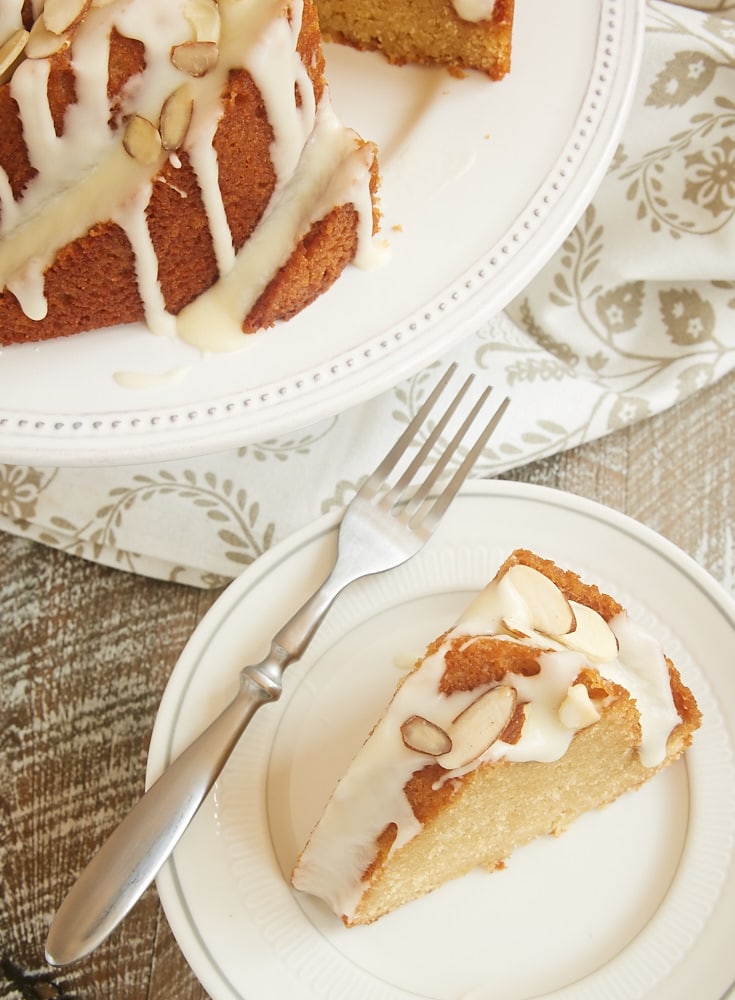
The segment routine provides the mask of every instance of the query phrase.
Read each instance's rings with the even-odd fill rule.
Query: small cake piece
[[[515,550],[451,630],[438,637],[400,683],[388,707],[338,785],[295,865],[291,882],[298,889],[324,899],[347,926],[366,924],[476,867],[498,870],[515,849],[543,835],[559,835],[575,818],[639,786],[684,752],[701,720],[696,701],[655,639],[644,631],[611,596],[528,550]]]
[[[318,0],[320,25],[326,38],[349,44],[359,49],[378,50],[395,64],[415,63],[445,65],[458,76],[468,69],[480,70],[496,81],[503,78],[510,71],[514,0],[414,0],[410,5],[389,0]]]

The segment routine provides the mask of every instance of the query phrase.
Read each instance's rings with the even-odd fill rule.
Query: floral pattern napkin
[[[649,0],[644,58],[633,108],[616,155],[591,205],[552,260],[503,314],[488,319],[475,334],[435,365],[367,403],[291,435],[204,457],[121,468],[63,469],[0,465],[0,528],[111,566],[203,587],[221,586],[280,539],[322,514],[344,505],[416,409],[446,363],[455,359],[463,372],[475,371],[514,401],[475,470],[475,476],[491,475],[582,443],[663,410],[724,375],[735,366],[735,0],[701,0],[696,4]]]

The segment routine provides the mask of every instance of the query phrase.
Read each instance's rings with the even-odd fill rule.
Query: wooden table
[[[123,925],[96,953],[76,966],[59,970],[44,964],[43,947],[48,924],[62,896],[102,840],[142,792],[147,748],[159,700],[183,645],[217,594],[146,579],[101,567],[13,537],[0,535],[0,638],[2,709],[2,876],[0,997],[33,998],[196,1000],[206,997],[176,946],[152,887]],[[513,472],[507,477],[562,488],[620,509],[663,534],[695,558],[732,593],[735,589],[735,460],[731,434],[735,423],[735,373],[662,415],[596,442]]]

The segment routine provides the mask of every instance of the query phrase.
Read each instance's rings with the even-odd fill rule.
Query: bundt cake
[[[295,865],[291,881],[296,888],[324,899],[347,926],[366,924],[476,867],[498,870],[515,849],[540,836],[560,834],[576,817],[637,787],[684,752],[701,720],[695,699],[656,640],[632,620],[617,600],[528,550],[516,550],[452,628],[435,640],[398,686],[390,704],[339,783]]]
[[[514,0],[413,0],[409,5],[387,0],[318,0],[320,26],[326,38],[362,49],[381,51],[391,62],[398,64],[414,63],[443,65],[459,76],[467,69],[480,70],[496,81],[503,77],[510,71]]]
[[[368,263],[378,221],[376,148],[339,123],[329,101],[315,0],[6,0],[0,8],[0,345],[41,340],[141,320],[155,332],[179,336],[206,350],[240,346],[241,336],[291,317],[328,288],[349,262]],[[328,36],[360,47],[379,48],[394,62],[441,62],[453,69],[472,66],[498,79],[509,67],[512,0],[423,0],[409,10],[386,2],[341,5],[321,0],[317,3]]]
[[[207,329],[217,329],[221,338],[266,327],[299,311],[332,283],[349,261],[368,252],[376,223],[375,195],[378,178],[375,149],[339,123],[328,100],[319,27],[313,0],[46,0],[3,0],[0,19],[0,344],[44,339],[142,319],[155,332],[180,335],[197,343]]]

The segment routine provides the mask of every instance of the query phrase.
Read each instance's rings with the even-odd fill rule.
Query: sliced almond
[[[515,710],[517,697],[516,689],[509,685],[500,685],[490,689],[480,696],[459,714],[450,727],[449,734],[453,746],[449,752],[437,757],[437,762],[443,767],[448,770],[464,767],[480,757],[496,740],[507,726]]]
[[[42,15],[43,22],[49,31],[57,35],[62,35],[77,23],[87,11],[91,4],[91,0],[45,0]]]
[[[219,43],[221,26],[219,9],[217,3],[212,0],[187,0],[184,9],[184,16],[191,26],[194,33],[195,40],[199,42],[208,42]]]
[[[510,720],[498,738],[504,743],[511,745],[516,745],[523,734],[526,718],[526,710],[529,703],[520,703],[516,702],[516,706]]]
[[[591,660],[603,663],[610,662],[616,659],[619,649],[617,638],[608,624],[600,614],[588,606],[573,601],[570,602],[576,621],[576,627],[569,633],[559,636],[560,641],[569,648],[583,653]]]
[[[177,150],[183,145],[190,126],[193,112],[193,99],[189,85],[185,83],[169,96],[164,103],[160,114],[159,129],[163,148],[170,151]]]
[[[24,53],[27,41],[29,37],[29,32],[24,29],[17,29],[0,47],[0,85],[6,83],[10,78],[17,64]]]
[[[161,154],[162,147],[160,134],[154,125],[147,119],[138,115],[133,115],[128,121],[123,138],[124,147],[131,157],[143,165],[149,165],[155,162]]]
[[[180,71],[194,77],[202,77],[215,68],[219,59],[219,47],[212,41],[191,41],[174,46],[171,51],[171,62]]]
[[[526,639],[531,638],[533,634],[533,630],[524,623],[515,621],[514,619],[506,618],[502,618],[501,623],[504,630],[511,636],[518,639]]]
[[[29,59],[45,59],[68,47],[70,43],[70,36],[66,34],[55,34],[47,28],[42,18],[38,18],[33,24],[26,44],[25,53]]]
[[[534,568],[523,564],[515,564],[508,569],[505,576],[526,603],[533,628],[548,635],[561,636],[571,632],[575,626],[574,614],[569,602],[556,585],[542,573]]]
[[[404,745],[409,749],[434,756],[448,753],[452,747],[452,741],[445,730],[421,716],[413,715],[403,723],[400,730]]]
[[[565,698],[560,705],[557,713],[560,721],[565,728],[575,731],[585,728],[600,720],[601,714],[599,709],[593,702],[585,685],[580,682],[570,687]]]

